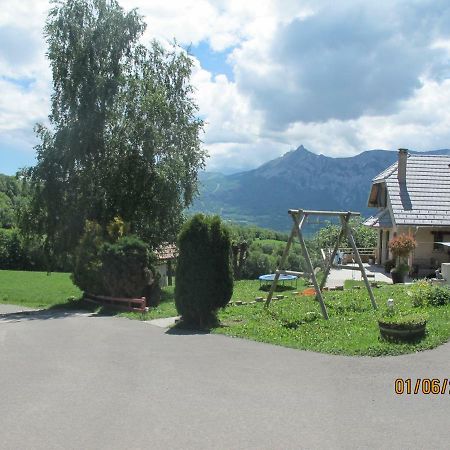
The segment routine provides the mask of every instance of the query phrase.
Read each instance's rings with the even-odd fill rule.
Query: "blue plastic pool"
[[[290,275],[281,274],[279,275],[279,279],[280,281],[291,280],[297,280],[298,277],[295,275]],[[267,275],[263,275],[259,276],[259,280],[262,281],[273,281],[275,277],[275,274],[265,274]]]

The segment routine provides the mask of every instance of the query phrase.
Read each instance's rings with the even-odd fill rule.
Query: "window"
[[[444,246],[439,244],[441,242],[450,242],[450,232],[437,231],[433,231],[432,233],[434,238],[433,241],[433,250],[442,251],[446,250]]]

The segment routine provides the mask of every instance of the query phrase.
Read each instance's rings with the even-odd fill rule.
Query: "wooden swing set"
[[[307,277],[311,279],[315,290],[317,300],[320,304],[324,319],[328,319],[328,313],[323,299],[322,292],[329,274],[332,267],[342,269],[357,270],[361,272],[366,287],[371,301],[372,307],[377,310],[377,305],[363,264],[357,247],[349,221],[353,217],[360,216],[360,212],[325,211],[305,210],[301,209],[295,210],[292,209],[287,212],[291,217],[293,221],[293,227],[282,256],[279,267],[276,271],[267,299],[265,303],[265,307],[269,306],[277,286],[280,275],[293,275]],[[324,276],[319,286],[305,242],[302,232],[302,228],[309,216],[316,216],[339,217],[341,224],[341,229],[330,257],[326,264]],[[295,236],[298,237],[301,248],[306,264],[306,268],[307,272],[298,272],[285,269],[285,264],[292,244]],[[358,267],[333,263],[341,241],[345,235],[346,235],[353,251]]]

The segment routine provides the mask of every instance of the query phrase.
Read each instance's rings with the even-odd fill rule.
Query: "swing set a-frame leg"
[[[311,277],[316,293],[316,297],[320,304],[322,312],[324,319],[328,320],[328,314],[322,295],[311,261],[309,253],[307,249],[306,244],[303,237],[301,229],[306,216],[303,213],[300,220],[294,215],[292,216],[294,220],[296,226],[295,226],[305,260],[307,268]]]
[[[377,310],[378,308],[374,295],[367,277],[367,275],[354,239],[354,237],[351,229],[347,222],[344,222],[341,217],[343,227],[345,227],[346,233],[354,254],[362,275],[364,282],[370,298],[373,309]]]
[[[295,223],[290,235],[285,248],[279,265],[279,269],[284,269],[286,260],[295,234]],[[277,269],[267,298],[265,303],[265,307],[268,307],[271,301],[277,285],[280,275],[279,271]]]
[[[327,264],[324,276],[320,285],[320,289],[322,290],[326,283],[328,277],[335,257],[342,239],[343,238],[346,231],[345,227],[342,225],[341,230],[334,247],[330,259]],[[350,216],[351,215],[347,214],[344,219],[345,223],[348,223]]]

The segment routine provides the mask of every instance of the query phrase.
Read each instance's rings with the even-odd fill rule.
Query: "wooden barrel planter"
[[[378,321],[381,336],[385,339],[391,341],[411,341],[418,340],[424,337],[426,328],[426,320],[418,323],[390,323],[379,320]]]
[[[98,304],[102,306],[106,306],[125,311],[144,312],[146,311],[146,297],[136,298],[126,298],[103,296],[90,294],[85,292],[84,295],[84,299],[91,302]]]

